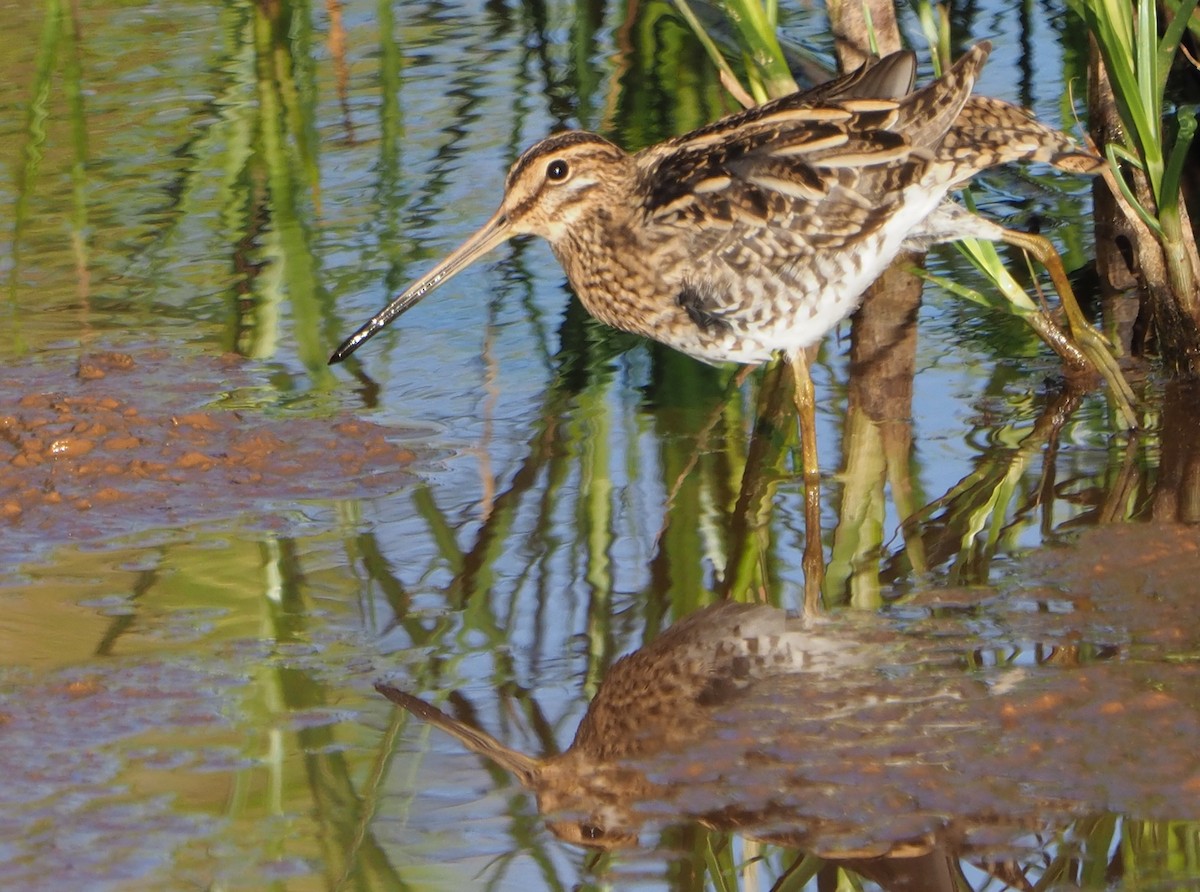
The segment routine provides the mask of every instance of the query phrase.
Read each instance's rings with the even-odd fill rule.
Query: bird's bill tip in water
[[[436,288],[480,257],[510,238],[514,233],[502,209],[496,213],[485,225],[421,279],[413,283],[382,310],[342,343],[329,358],[329,364],[339,363],[351,355],[364,343]]]

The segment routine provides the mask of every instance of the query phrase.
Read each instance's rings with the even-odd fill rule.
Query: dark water
[[[703,53],[665,3],[284,4],[274,20],[253,4],[3,4],[7,48],[0,61],[0,613],[0,886],[17,889],[312,888],[831,888],[838,870],[886,888],[1022,888],[1018,873],[1040,888],[1200,889],[1198,632],[1195,392],[1142,374],[1144,432],[1124,433],[1103,393],[1064,394],[1058,362],[1019,321],[925,287],[914,325],[844,324],[816,363],[827,613],[774,669],[705,662],[758,639],[721,610],[699,614],[681,645],[663,630],[727,596],[796,611],[802,604],[803,495],[791,415],[770,408],[777,376],[763,371],[746,381],[596,325],[575,304],[545,244],[502,247],[335,370],[324,359],[343,337],[493,212],[507,166],[527,143],[562,125],[591,127],[634,149],[730,110]],[[988,36],[998,46],[979,89],[1068,121],[1067,79],[1078,75],[1079,37],[1058,6],[1027,13],[996,4],[954,21],[961,45]],[[1090,258],[1088,183],[1035,170],[991,177],[976,198],[992,214],[1050,232],[1072,269]],[[784,31],[796,48],[829,58],[822,15],[789,6]],[[372,688],[380,679],[421,696],[453,718],[412,717]],[[929,267],[981,291],[988,286],[949,250]],[[474,743],[519,775],[462,748],[460,721],[487,729]],[[658,641],[640,660],[613,674],[617,657]],[[668,685],[678,665],[700,698]],[[767,637],[794,628],[765,612]],[[571,740],[597,691],[588,731]]]

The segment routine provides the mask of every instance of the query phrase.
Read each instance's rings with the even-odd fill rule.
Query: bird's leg
[[[1107,382],[1127,425],[1131,428],[1137,428],[1137,417],[1132,406],[1136,398],[1124,377],[1106,339],[1089,324],[1078,304],[1058,253],[1051,242],[1039,235],[1001,228],[1001,240],[1029,253],[1045,267],[1060,298],[1074,344],[1064,344],[1061,332],[1051,332],[1048,326],[1034,326],[1038,332],[1056,352],[1072,365],[1078,367],[1080,350],[1088,362]]]
[[[809,368],[806,350],[800,349],[789,357],[794,379],[794,398],[800,432],[805,508],[805,548],[802,561],[805,581],[804,612],[806,616],[815,616],[818,611],[825,570],[821,532],[819,467],[816,439],[815,394]]]

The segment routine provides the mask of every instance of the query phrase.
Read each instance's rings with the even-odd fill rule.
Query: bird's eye
[[[567,163],[560,159],[555,159],[548,164],[546,175],[548,180],[555,182],[561,182],[566,179],[569,173],[569,167]]]

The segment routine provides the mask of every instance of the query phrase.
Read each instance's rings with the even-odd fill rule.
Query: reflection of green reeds
[[[851,407],[846,419],[843,441],[843,460],[845,464],[840,510],[824,584],[827,603],[838,604],[845,602],[859,609],[875,609],[883,602],[878,561],[884,537],[884,520],[886,512],[885,487],[889,459],[880,431],[881,425],[868,417],[862,410]],[[900,456],[900,461],[907,461],[907,456]]]
[[[304,51],[311,34],[311,10],[304,4],[285,3],[270,11],[260,4],[254,7],[255,76],[259,102],[257,152],[266,169],[269,205],[273,223],[266,242],[266,253],[275,255],[277,276],[268,276],[268,285],[251,306],[249,318],[238,325],[246,327],[250,341],[236,345],[245,356],[273,356],[278,333],[278,306],[286,292],[296,322],[295,333],[300,357],[312,376],[329,384],[333,380],[325,362],[325,345],[317,323],[329,298],[320,287],[320,275],[302,202],[306,191],[319,203],[319,189],[314,148],[316,119],[314,73],[311,54]]]
[[[1161,883],[1172,885],[1176,878],[1184,882],[1193,882],[1200,874],[1200,829],[1195,821],[1138,820],[1124,819],[1122,823],[1121,853],[1130,888]]]
[[[1043,868],[1037,884],[1038,889],[1061,888],[1099,889],[1114,888],[1114,882],[1120,881],[1118,888],[1190,888],[1200,873],[1200,826],[1195,821],[1135,820],[1112,814],[1078,820],[1062,835],[1064,841],[1055,855]]]
[[[1026,526],[1036,522],[1038,513],[1050,517],[1054,509],[1054,491],[1040,476],[1030,478],[1031,467],[1039,456],[1046,466],[1042,473],[1053,475],[1057,441],[1063,427],[1077,410],[1080,396],[1068,392],[1047,403],[1030,431],[1022,425],[1006,425],[990,433],[995,446],[982,456],[975,469],[943,495],[904,520],[905,540],[919,534],[930,565],[950,562],[949,583],[963,585],[988,583],[991,563],[1003,544],[1010,543]]]
[[[67,10],[62,0],[46,0],[44,17],[25,122],[23,160],[17,180],[15,201],[12,213],[11,269],[9,279],[9,302],[15,309],[21,276],[21,247],[29,217],[29,205],[37,187],[45,151],[53,81],[60,52],[64,56],[63,73],[69,111],[74,158],[71,168],[72,193],[71,238],[75,259],[78,291],[84,301],[88,296],[88,253],[86,239],[88,216],[86,200],[88,145],[80,48],[79,22]],[[21,347],[19,314],[13,313],[3,327],[12,332],[17,346]]]

